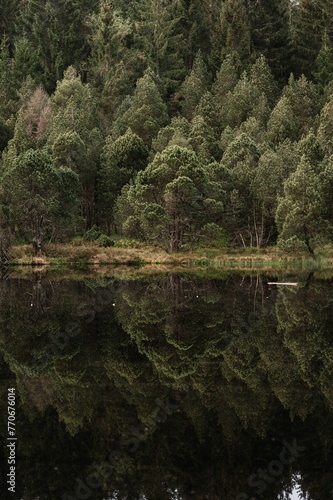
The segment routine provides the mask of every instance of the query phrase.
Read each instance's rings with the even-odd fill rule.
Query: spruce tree
[[[333,41],[333,31],[332,18],[333,4],[332,0],[301,0],[292,4],[292,39],[295,70],[299,76],[303,73],[309,78],[312,76],[318,54],[322,45],[323,36],[326,34],[331,41]]]
[[[265,95],[270,106],[275,105],[278,94],[278,87],[270,68],[264,55],[260,55],[250,69],[250,79],[251,83],[255,85],[259,89],[260,93]]]
[[[158,88],[154,80],[153,75],[150,71],[147,71],[144,76],[137,81],[136,88],[128,110],[125,113],[123,119],[125,124],[132,129],[132,131],[142,138],[145,143],[150,145],[153,138],[157,136],[159,129],[167,124],[168,120],[167,106],[163,101]]]
[[[221,33],[221,55],[222,59],[229,54],[235,56],[239,59],[241,69],[245,69],[248,65],[251,54],[251,36],[247,5],[245,0],[226,0],[222,7],[221,14],[221,23],[220,27]]]
[[[56,85],[56,81],[61,79],[64,71],[69,65],[75,65],[82,72],[87,69],[86,64],[89,55],[88,34],[88,26],[85,18],[98,7],[98,0],[61,0],[57,2],[38,0],[25,0],[25,7],[20,10],[19,28],[19,35],[26,35],[36,53],[43,72],[43,83],[48,91],[53,91]]]
[[[182,114],[189,120],[193,118],[197,106],[201,98],[204,94],[208,87],[209,79],[207,68],[202,56],[201,51],[197,54],[190,73],[186,78],[183,83],[180,90],[183,99],[182,106]]]
[[[295,118],[298,131],[298,136],[299,140],[303,136],[307,135],[311,128],[315,128],[317,123],[317,116],[320,110],[321,104],[321,99],[319,95],[317,86],[303,75],[296,81],[291,73],[287,86],[283,89],[283,95],[287,97]]]
[[[182,49],[184,43],[181,25],[182,20],[176,4],[164,2],[161,0],[145,0],[137,5],[137,9],[136,18],[140,21],[135,23],[136,29],[136,36],[144,54],[147,59],[147,64],[154,72],[157,78],[161,80],[165,87],[167,94],[169,95],[176,90],[184,76],[184,63]]]
[[[212,93],[214,96],[217,109],[221,114],[225,103],[226,102],[228,93],[233,91],[237,83],[238,79],[238,75],[236,65],[234,59],[232,55],[228,54],[223,61],[218,72],[217,73],[216,78],[212,86]]]
[[[316,71],[313,73],[315,78],[319,85],[322,92],[327,85],[333,78],[333,45],[327,34],[327,29],[325,31],[321,48],[316,59]]]
[[[323,192],[323,186],[321,182],[320,169],[311,162],[303,155],[299,163],[295,172],[290,175],[284,186],[284,195],[279,201],[276,213],[276,221],[279,233],[279,242],[282,247],[286,249],[293,249],[298,248],[307,250],[312,256],[314,252],[315,238],[326,233],[327,223],[324,218],[325,214],[325,206]]]
[[[126,133],[115,141],[109,136],[107,137],[102,151],[101,160],[101,167],[98,178],[98,205],[99,223],[105,225],[109,234],[114,220],[113,215],[115,202],[117,198],[121,193],[122,188],[133,179],[135,174],[147,166],[148,150],[141,139],[129,129]]]
[[[290,0],[271,0],[268,2],[265,0],[249,0],[248,4],[249,20],[251,32],[251,39],[253,50],[257,56],[264,55],[274,75],[279,81],[284,83],[290,72],[291,45],[290,34]]]
[[[278,144],[288,138],[292,140],[296,140],[298,135],[297,124],[296,118],[293,111],[289,100],[286,96],[282,96],[277,103],[272,112],[267,125],[267,135],[272,144]]]

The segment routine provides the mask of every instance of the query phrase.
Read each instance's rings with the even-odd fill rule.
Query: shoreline
[[[48,267],[57,268],[74,268],[90,267],[97,268],[109,266],[133,266],[138,267],[153,266],[195,268],[210,268],[255,270],[292,268],[321,269],[333,269],[333,257],[321,255],[315,257],[299,254],[286,254],[274,247],[263,249],[230,249],[206,248],[198,249],[192,252],[181,252],[172,254],[153,246],[142,246],[133,248],[116,246],[108,248],[102,248],[93,243],[75,244],[68,244],[46,244],[46,254],[41,256],[33,256],[31,245],[19,245],[13,246],[10,252],[11,258],[6,265],[10,267],[30,266],[34,268]]]

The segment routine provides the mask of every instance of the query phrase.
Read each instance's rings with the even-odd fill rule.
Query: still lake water
[[[10,276],[0,281],[1,473],[1,498],[30,500],[44,499],[213,500],[287,499],[330,500],[333,495],[333,282],[308,273],[279,277],[280,281],[297,281],[298,286],[267,285],[277,276],[204,273],[200,276],[187,273],[170,273],[121,279],[73,275],[70,279],[36,273],[27,277]]]

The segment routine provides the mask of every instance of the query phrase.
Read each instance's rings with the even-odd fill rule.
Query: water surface
[[[119,280],[109,277],[66,278],[39,273],[26,277],[8,277],[0,282],[0,310],[1,444],[1,498],[29,499],[145,499],[149,500],[194,499],[229,500],[303,498],[323,500],[333,498],[332,437],[333,375],[333,282],[307,273],[282,277],[215,273],[213,277],[170,273]],[[15,494],[8,491],[7,398],[9,387],[16,390],[16,446]],[[298,286],[267,285],[276,280],[297,282]]]

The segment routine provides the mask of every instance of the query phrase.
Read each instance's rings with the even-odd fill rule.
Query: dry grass
[[[15,246],[12,250],[12,264],[19,265],[45,266],[50,265],[59,267],[76,268],[90,265],[95,269],[109,265],[123,266],[134,265],[164,266],[201,268],[208,267],[222,268],[226,270],[236,269],[241,270],[252,270],[256,269],[265,270],[279,269],[289,267],[310,267],[314,265],[327,268],[332,267],[333,261],[327,258],[320,262],[300,255],[283,254],[275,248],[265,249],[259,251],[254,249],[253,252],[238,250],[221,250],[209,248],[203,248],[193,252],[170,254],[159,248],[151,246],[143,246],[126,248],[118,246],[103,249],[92,242],[75,242],[63,244],[47,244],[45,256],[36,257],[32,256],[32,248],[28,245]]]

